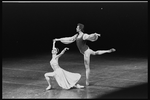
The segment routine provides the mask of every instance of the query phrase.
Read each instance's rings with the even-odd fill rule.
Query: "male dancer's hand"
[[[96,33],[94,33],[98,36],[100,36],[100,34]]]
[[[113,48],[109,50],[111,50],[111,52],[117,51]]]

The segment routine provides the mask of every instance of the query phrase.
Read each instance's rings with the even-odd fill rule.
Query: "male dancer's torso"
[[[79,50],[83,55],[85,51],[89,48],[87,44],[86,46],[86,40],[83,40],[83,36],[84,34],[80,35],[78,35],[76,41],[77,46]]]

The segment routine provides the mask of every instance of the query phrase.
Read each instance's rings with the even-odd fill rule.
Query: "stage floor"
[[[104,95],[123,88],[137,85],[145,83],[148,83],[148,63],[147,58],[134,57],[112,56],[108,56],[112,54],[106,54],[98,56],[91,56],[91,64],[90,85],[85,87],[84,89],[75,89],[65,90],[59,87],[55,80],[53,78],[52,81],[52,89],[47,91],[45,90],[48,85],[43,75],[47,72],[51,72],[52,68],[50,67],[49,62],[51,60],[51,56],[50,54],[46,55],[42,54],[44,55],[38,55],[27,57],[12,58],[8,58],[2,59],[2,98],[57,98],[77,98],[81,99],[88,98],[93,98],[100,97]],[[68,71],[72,72],[79,73],[82,75],[80,80],[79,83],[80,84],[85,86],[85,70],[83,60],[83,56],[80,54],[72,54],[74,53],[67,54],[63,55],[59,60],[60,63],[59,63],[62,68]],[[143,92],[141,91],[136,91],[139,92]]]

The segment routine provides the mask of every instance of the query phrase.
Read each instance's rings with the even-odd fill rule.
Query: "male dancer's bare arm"
[[[59,41],[65,44],[69,44],[75,41],[78,34],[75,34],[75,35],[71,37],[67,37],[59,38],[60,39],[56,38],[55,41]]]

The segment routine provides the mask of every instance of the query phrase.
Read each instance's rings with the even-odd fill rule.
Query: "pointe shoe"
[[[51,89],[51,85],[50,85],[45,89],[47,90]]]
[[[85,87],[83,86],[78,84],[77,83],[76,88],[79,88],[80,89]]]

